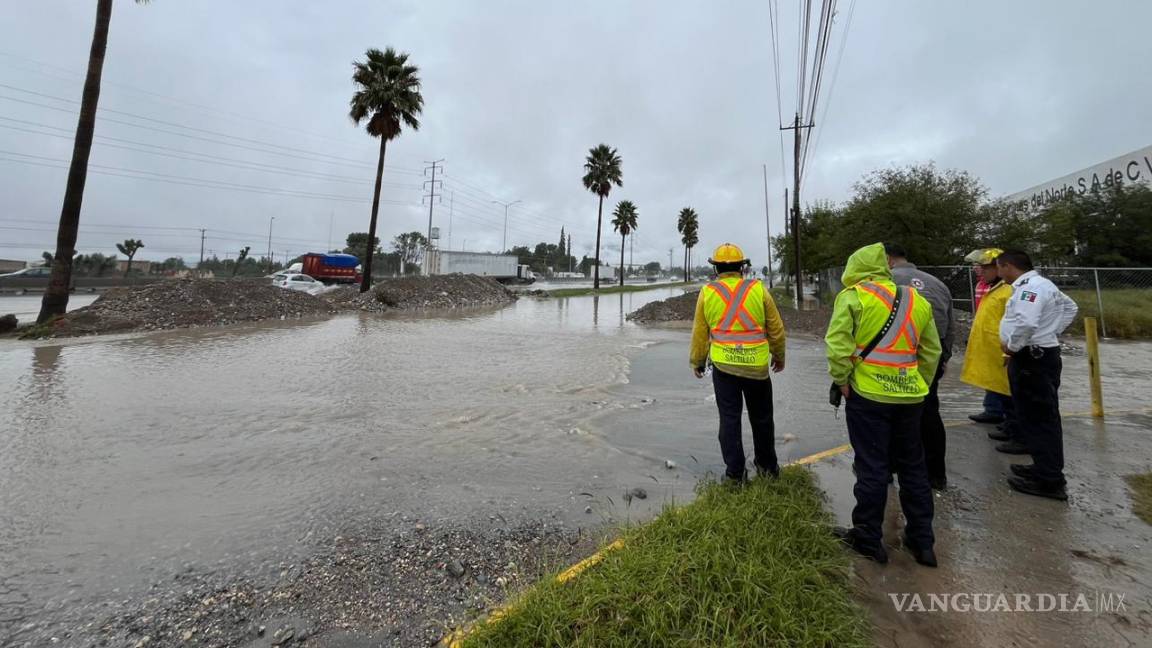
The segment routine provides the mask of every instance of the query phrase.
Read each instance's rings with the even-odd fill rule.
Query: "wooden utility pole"
[[[800,114],[796,113],[794,124],[788,127],[783,127],[782,130],[794,130],[794,184],[792,196],[791,232],[793,242],[793,269],[796,281],[795,290],[797,309],[802,308],[803,300],[803,287],[801,253],[800,218],[801,153],[801,129],[810,129],[814,126],[814,122],[801,125]]]
[[[767,265],[769,271],[767,277],[770,290],[773,286],[773,276],[774,272],[772,262],[772,240],[770,224],[770,220],[768,198],[768,181],[767,177],[766,164],[763,164],[764,194],[765,204],[766,226],[768,248]]]

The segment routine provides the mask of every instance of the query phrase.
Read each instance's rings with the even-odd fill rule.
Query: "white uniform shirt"
[[[1007,345],[1011,352],[1015,352],[1027,346],[1054,347],[1059,345],[1058,337],[1072,322],[1078,311],[1076,303],[1062,292],[1048,279],[1033,270],[1022,274],[1012,285],[1013,293],[1007,304],[1004,316],[1000,324],[1000,340]]]

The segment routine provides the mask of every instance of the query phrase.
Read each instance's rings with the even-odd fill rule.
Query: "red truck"
[[[359,259],[354,255],[338,253],[325,254],[321,253],[308,253],[302,256],[302,273],[326,284],[341,283],[360,283],[362,276],[359,267]]]

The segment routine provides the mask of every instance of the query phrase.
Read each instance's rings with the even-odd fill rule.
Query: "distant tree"
[[[240,250],[236,262],[232,268],[232,272],[231,276],[235,277],[240,267],[249,256],[250,246],[246,246]]]
[[[47,251],[42,252],[43,265],[46,267],[51,267],[53,262],[53,254]]]
[[[387,142],[399,136],[403,124],[414,131],[419,129],[419,117],[424,107],[418,68],[408,63],[408,54],[396,52],[392,47],[383,51],[373,48],[367,50],[365,60],[354,62],[353,81],[357,89],[350,102],[350,117],[356,125],[366,121],[366,129],[371,136],[380,138],[380,146],[369,230],[367,240],[375,240],[382,179]],[[371,287],[374,246],[365,246],[366,255],[362,258],[363,274],[361,292],[367,291]]]
[[[354,232],[347,235],[346,242],[346,246],[341,252],[356,256],[362,263],[367,258],[369,237],[367,233],[359,232]],[[380,246],[380,239],[377,237],[372,237],[372,242],[373,256],[377,256],[383,254],[383,250]]]
[[[598,290],[600,283],[599,278],[603,201],[609,195],[613,185],[622,186],[622,161],[616,150],[605,144],[601,144],[590,150],[584,166],[585,172],[583,179],[584,187],[598,196],[599,201],[596,236],[594,276],[594,289]]]
[[[124,276],[128,276],[131,273],[134,257],[140,249],[144,247],[144,243],[138,239],[127,239],[122,243],[117,243],[116,246],[119,251],[127,257],[127,263]]]
[[[690,281],[690,269],[691,250],[698,242],[698,231],[699,223],[698,214],[691,207],[686,207],[679,212],[677,226],[685,252],[684,257],[684,282]]]
[[[645,274],[650,275],[657,275],[661,272],[662,268],[660,262],[655,261],[645,264],[644,268]]]
[[[401,264],[401,273],[409,274],[418,270],[428,243],[427,239],[422,233],[414,231],[413,232],[403,233],[395,237],[392,242],[393,248],[400,256]]]
[[[618,204],[613,213],[613,218],[612,223],[614,228],[621,236],[620,270],[619,275],[619,285],[623,287],[625,274],[624,269],[624,258],[627,236],[637,229],[637,223],[638,213],[635,205],[629,200],[622,200]]]
[[[182,257],[169,257],[155,267],[159,272],[169,274],[187,270],[187,265]]]

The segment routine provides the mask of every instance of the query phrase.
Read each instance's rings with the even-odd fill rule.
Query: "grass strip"
[[[604,648],[654,646],[870,646],[870,629],[864,613],[853,603],[849,582],[850,558],[829,532],[830,519],[809,469],[790,466],[778,480],[757,479],[741,488],[709,482],[700,484],[696,501],[682,507],[668,506],[654,521],[624,531],[622,547],[605,554],[598,564],[566,583],[550,577],[513,600],[496,622],[480,624],[459,646],[469,647],[572,646]]]
[[[638,292],[655,289],[677,287],[690,287],[694,285],[681,282],[673,282],[669,283],[637,284],[627,284],[622,287],[617,285],[608,287],[603,287],[598,290],[588,287],[555,289],[546,292],[552,297],[571,297],[595,294],[599,295]]]
[[[1126,480],[1131,490],[1134,512],[1137,516],[1148,524],[1152,525],[1152,473],[1126,476]]]
[[[1152,338],[1152,289],[1110,289],[1102,291],[1100,298],[1104,308],[1104,322],[1108,337],[1130,339]],[[1066,293],[1076,302],[1079,308],[1078,316],[1069,329],[1070,334],[1084,334],[1083,317],[1100,317],[1099,308],[1096,292],[1092,290],[1070,290]]]

